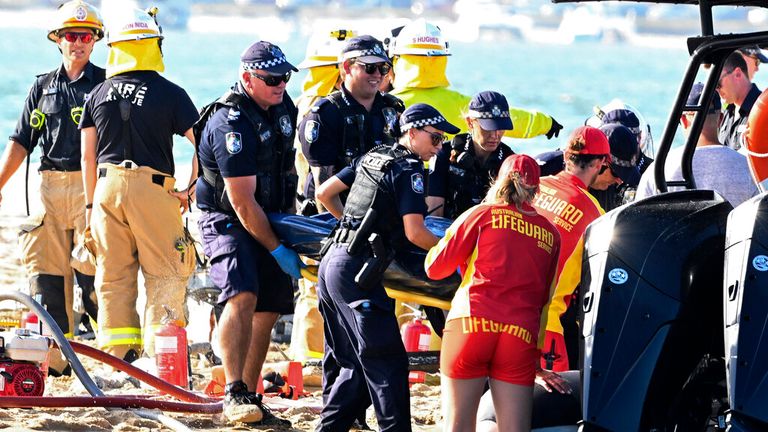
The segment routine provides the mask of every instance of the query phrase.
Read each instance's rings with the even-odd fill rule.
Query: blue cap
[[[510,117],[509,106],[505,96],[497,92],[491,91],[483,91],[473,96],[470,102],[468,116],[478,120],[482,129],[490,131],[501,130],[513,130],[513,124]]]
[[[623,182],[631,186],[636,187],[639,183],[641,175],[637,166],[639,155],[639,146],[636,138],[630,129],[617,123],[602,125],[599,129],[605,134],[608,139],[611,153],[611,168]]]
[[[442,114],[438,110],[431,106],[423,103],[419,103],[411,106],[404,111],[400,117],[400,128],[403,133],[412,128],[421,128],[427,126],[431,126],[443,132],[450,134],[457,134],[461,129],[448,122]]]
[[[367,64],[384,62],[391,63],[382,42],[370,35],[362,35],[348,40],[345,46],[342,48],[340,61],[345,61],[352,58],[356,58],[361,63]]]
[[[641,132],[639,119],[635,113],[628,109],[615,109],[604,114],[601,118],[601,125],[618,124],[627,128],[635,135],[636,139],[639,139]]]
[[[753,45],[751,46],[743,47],[737,50],[743,54],[757,59],[762,63],[768,63],[768,58],[763,53],[762,49],[757,45]]]
[[[271,74],[282,75],[290,71],[298,71],[298,69],[289,62],[280,48],[272,43],[265,41],[258,41],[246,49],[241,55],[241,64],[244,70],[260,70],[265,71]]]
[[[692,106],[699,105],[704,86],[701,82],[696,82],[693,86],[687,100],[687,105]],[[721,101],[718,93],[715,92],[712,99],[711,106],[709,112],[713,113],[721,111]]]

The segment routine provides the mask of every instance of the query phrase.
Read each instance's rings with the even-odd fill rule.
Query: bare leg
[[[478,422],[476,431],[479,432],[498,432],[499,430],[496,423],[492,421],[488,420],[486,420]]]
[[[271,331],[280,314],[269,312],[259,312],[257,313],[252,313],[252,320],[249,349],[245,361],[243,371],[243,380],[248,387],[249,391],[256,391],[258,378],[263,366],[269,348],[271,337]]]
[[[480,399],[482,395],[486,378],[464,379],[453,379],[441,374],[441,387],[443,411],[443,431],[449,432],[461,432],[466,431],[471,432],[475,432],[477,412]]]
[[[219,323],[219,340],[221,347],[224,370],[227,383],[243,380],[243,371],[246,359],[249,342],[252,334],[251,321],[257,298],[253,293],[242,292],[229,299],[224,308]]]
[[[531,418],[533,399],[533,387],[517,385],[505,382],[499,380],[491,379],[490,384],[491,392],[496,412],[496,417],[498,430],[517,432],[530,431],[531,425]]]

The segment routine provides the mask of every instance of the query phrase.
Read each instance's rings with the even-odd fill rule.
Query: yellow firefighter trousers
[[[73,297],[74,274],[73,265],[77,264],[76,269],[85,275],[94,275],[95,268],[86,264],[72,262],[71,255],[75,242],[82,239],[85,226],[85,200],[81,172],[42,171],[40,191],[44,212],[30,217],[23,225],[19,237],[19,242],[21,249],[21,260],[31,281],[30,288],[30,295],[42,294],[48,311],[68,338],[72,337],[74,330]],[[65,360],[52,354],[50,366],[61,372],[67,364]]]
[[[163,173],[147,167],[126,168],[111,164],[99,164],[90,225],[96,250],[96,274],[95,287],[99,305],[98,326],[98,341],[101,349],[121,358],[132,348],[141,354],[142,344],[149,355],[153,355],[154,332],[166,315],[165,307],[171,310],[175,319],[186,324],[185,307],[186,286],[193,269],[195,260],[192,240],[185,234],[179,208],[179,201],[169,193],[174,188],[175,180]],[[143,333],[136,307],[138,294],[137,277],[140,268],[144,276],[146,298]]]
[[[322,359],[324,351],[324,324],[323,319],[318,309],[318,299],[316,291],[316,285],[306,279],[300,279],[298,283],[299,287],[299,294],[294,311],[294,317],[290,345],[290,355],[292,359],[303,363],[310,359]],[[312,264],[317,262],[308,262]]]

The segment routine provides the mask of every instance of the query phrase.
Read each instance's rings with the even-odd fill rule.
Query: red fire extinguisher
[[[414,318],[403,326],[402,331],[403,342],[407,352],[420,352],[429,351],[432,330],[422,322],[422,317],[420,312],[411,306],[403,304],[415,311],[411,314]],[[423,383],[425,380],[426,373],[422,371],[409,371],[409,384],[418,383]]]
[[[168,308],[164,306],[167,315],[162,321],[162,326],[155,331],[154,336],[155,356],[158,373],[158,377],[172,384],[185,388],[188,386],[189,377],[188,372],[188,348],[186,331],[182,322],[176,320],[172,311]]]

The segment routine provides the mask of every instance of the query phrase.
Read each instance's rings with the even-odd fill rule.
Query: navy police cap
[[[400,128],[403,133],[412,128],[422,128],[426,126],[431,126],[440,131],[450,134],[457,134],[461,129],[448,122],[442,114],[438,110],[431,106],[423,103],[419,103],[411,106],[404,111],[400,117]]]
[[[468,116],[478,120],[482,129],[490,131],[501,130],[513,130],[513,124],[510,117],[509,106],[505,96],[497,92],[491,91],[483,91],[473,96],[470,102]]]
[[[604,124],[599,129],[608,137],[611,155],[611,168],[623,182],[633,187],[637,187],[640,180],[640,174],[637,164],[639,157],[639,146],[636,137],[630,129],[618,123]]]
[[[345,61],[352,58],[356,58],[361,63],[368,64],[385,62],[390,64],[390,60],[387,55],[384,46],[382,42],[370,35],[363,35],[349,39],[344,47],[342,48],[340,61]]]
[[[693,86],[687,100],[687,105],[692,106],[698,106],[702,95],[704,85],[700,82],[696,82]],[[712,99],[711,106],[709,112],[713,113],[721,111],[721,100],[718,93],[715,92]]]
[[[258,41],[247,48],[241,55],[241,64],[244,70],[260,70],[265,71],[271,74],[282,75],[291,71],[298,71],[298,69],[289,62],[280,48],[272,43],[265,41]]]

